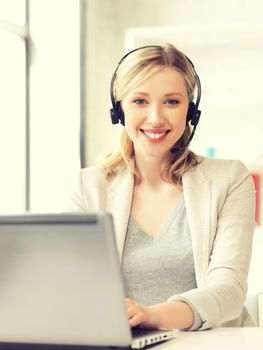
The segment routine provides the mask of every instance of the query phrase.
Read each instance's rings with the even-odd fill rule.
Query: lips
[[[147,140],[153,143],[158,143],[163,141],[166,137],[170,130],[148,130],[140,129],[140,130],[143,134]]]

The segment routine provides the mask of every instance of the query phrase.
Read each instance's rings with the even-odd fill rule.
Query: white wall
[[[253,251],[252,255],[250,268],[248,282],[248,290],[249,294],[255,294],[261,292],[262,294],[263,290],[263,278],[262,274],[263,260],[262,252],[263,248],[263,227],[262,225],[258,227],[257,227],[255,231],[253,246]]]
[[[204,88],[201,104],[203,116],[194,141],[199,141],[196,150],[200,153],[205,152],[206,147],[216,146],[217,156],[239,158],[243,159],[247,163],[254,161],[258,157],[262,157],[263,147],[260,137],[263,133],[263,119],[260,110],[262,106],[260,78],[262,71],[260,58],[263,53],[262,41],[252,47],[249,43],[253,37],[253,32],[247,37],[246,28],[240,36],[238,45],[229,40],[228,28],[234,29],[241,26],[245,28],[262,26],[263,1],[257,0],[224,0],[220,1],[214,0],[190,0],[186,1],[174,0],[87,0],[87,15],[88,19],[87,34],[87,45],[88,69],[87,73],[88,85],[87,97],[88,113],[87,134],[88,138],[87,153],[88,164],[92,164],[102,151],[109,148],[109,134],[116,131],[117,126],[111,126],[108,111],[110,106],[109,93],[109,87],[111,76],[125,48],[125,38],[132,27],[160,27],[187,28],[194,33],[199,44],[203,42],[203,49],[208,39],[210,45],[199,54],[188,48],[190,57],[196,57],[195,64],[202,81]],[[226,28],[221,34],[221,65],[217,65],[218,51],[213,43],[214,35],[210,28]],[[238,66],[238,70],[232,71],[232,78],[236,85],[231,85],[231,80],[229,75],[230,69],[224,74],[226,67],[233,67]],[[209,96],[207,77],[210,77],[211,88],[215,89],[212,100]],[[184,39],[178,37],[173,43],[182,45]],[[219,97],[225,80],[226,86],[223,98]],[[262,28],[257,32],[257,40],[263,37]],[[205,38],[197,36],[201,26]],[[234,103],[228,107],[229,95]],[[157,37],[146,43],[154,43],[158,41]],[[240,110],[245,117],[240,120]],[[242,44],[242,34],[246,45]],[[228,41],[228,45],[224,45],[224,39]],[[246,95],[242,92],[247,90]],[[211,62],[208,67],[207,62]]]
[[[183,51],[192,60],[201,79],[202,93],[200,108],[202,112],[201,119],[191,146],[194,151],[200,154],[204,154],[207,148],[214,148],[217,156],[223,158],[238,158],[249,164],[260,156],[263,151],[262,137],[263,133],[263,120],[262,116],[263,104],[261,90],[261,83],[259,77],[263,75],[263,26],[258,24],[237,24],[217,25],[176,26],[144,28],[136,28],[129,30],[126,37],[127,51],[133,48],[151,44],[162,44],[170,42]]]

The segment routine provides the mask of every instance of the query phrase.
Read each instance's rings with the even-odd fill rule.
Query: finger
[[[133,317],[140,312],[141,312],[141,308],[136,304],[135,303],[129,306],[127,306],[127,314],[129,319]]]
[[[139,312],[130,319],[129,318],[129,323],[130,327],[134,327],[137,326],[142,323],[146,321],[146,316],[143,312]]]
[[[136,311],[135,313],[134,310],[130,308],[129,309],[128,307],[127,312],[128,319],[130,319],[136,315]]]
[[[126,306],[130,307],[131,306],[135,304],[134,300],[133,300],[129,298],[125,298]]]

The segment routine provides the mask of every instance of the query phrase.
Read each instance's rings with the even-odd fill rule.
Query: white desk
[[[217,350],[263,350],[263,328],[258,327],[236,328],[229,327],[227,328],[216,328],[211,330],[192,332],[178,332],[178,336],[173,340],[167,342],[154,347],[154,350]]]

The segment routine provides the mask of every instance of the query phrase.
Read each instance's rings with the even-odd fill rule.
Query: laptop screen
[[[76,214],[28,215],[0,217],[0,341],[34,343],[111,345],[128,346],[131,342],[131,333],[128,324],[124,299],[124,293],[116,248],[112,218],[110,214],[104,213],[96,214]]]

